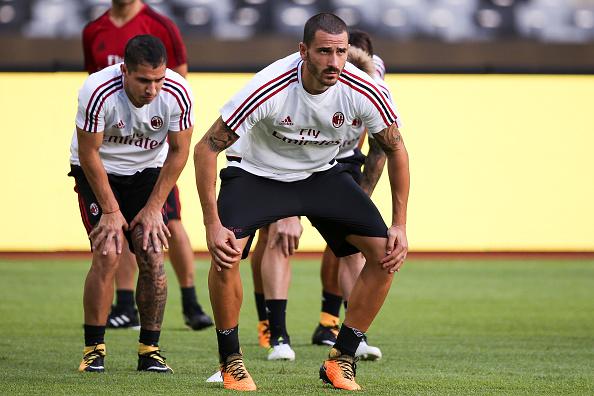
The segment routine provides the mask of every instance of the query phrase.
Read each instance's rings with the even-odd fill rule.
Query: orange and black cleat
[[[81,372],[105,372],[104,363],[104,359],[106,355],[106,349],[105,344],[99,344],[92,346],[85,346],[83,353],[83,357],[82,361],[79,366],[78,371]]]
[[[320,368],[320,378],[325,383],[331,384],[334,388],[354,391],[361,390],[361,387],[355,382],[356,368],[356,359],[351,356],[342,354],[339,350],[332,348],[329,353],[329,357]]]
[[[256,386],[252,378],[245,367],[243,360],[243,356],[238,352],[227,357],[225,362],[221,363],[221,372],[223,380],[223,384],[225,389],[241,391],[256,391]]]
[[[268,349],[271,347],[270,342],[270,334],[269,321],[267,320],[263,320],[258,322],[257,328],[258,332],[258,338],[259,346],[263,348]]]

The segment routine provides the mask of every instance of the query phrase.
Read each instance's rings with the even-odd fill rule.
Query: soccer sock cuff
[[[342,300],[342,296],[337,295],[333,294],[323,291],[322,294],[322,305],[321,309],[322,313],[327,313],[335,317],[339,317]]]
[[[122,289],[117,289],[116,292],[116,305],[120,307],[131,307],[133,308],[135,304],[134,299],[134,290]]]
[[[263,293],[258,293],[256,292],[254,293],[256,306],[258,316],[258,320],[261,321],[267,320],[268,318],[266,310],[265,298]]]
[[[139,339],[139,343],[146,345],[153,346],[158,346],[158,344],[160,336],[160,331],[156,331],[148,330],[141,328],[140,331]]]
[[[279,299],[275,300],[266,300],[266,307],[268,314],[270,333],[270,345],[278,345],[281,337],[283,338],[283,343],[290,344],[290,339],[286,327],[286,314],[287,300],[282,300]]]
[[[85,346],[92,346],[100,344],[104,344],[104,339],[106,326],[100,326],[88,325],[84,324],[84,332]]]
[[[360,342],[364,338],[364,333],[354,328],[349,327],[343,324],[339,332],[334,348],[339,350],[343,354],[348,355],[354,357]]]
[[[239,344],[238,329],[238,325],[230,329],[216,329],[217,336],[219,355],[221,363],[225,362],[228,356],[235,353],[241,353]]]

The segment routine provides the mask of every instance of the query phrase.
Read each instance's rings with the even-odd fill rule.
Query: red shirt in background
[[[95,20],[88,23],[83,32],[83,45],[85,68],[86,72],[93,73],[106,67],[123,61],[124,49],[129,39],[141,34],[151,34],[161,39],[167,51],[168,62],[166,67],[173,69],[187,62],[186,49],[181,37],[179,30],[172,20],[156,12],[145,4],[143,9],[132,19],[121,27],[116,27],[110,19],[108,11]]]

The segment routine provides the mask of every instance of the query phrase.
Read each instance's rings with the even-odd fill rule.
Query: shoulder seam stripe
[[[256,103],[261,98],[277,88],[282,85],[292,82],[297,81],[297,73],[293,73],[276,82],[265,89],[258,92],[258,95],[254,96],[246,105],[241,108],[241,111],[235,111],[235,117],[229,117],[225,123],[231,128],[232,128],[239,123],[243,122],[244,116],[245,113],[249,114],[254,111],[254,106],[257,108],[263,101]]]
[[[185,107],[181,105],[179,98],[176,97],[176,101],[177,99],[179,104],[182,111],[182,116],[180,119],[180,127],[182,119],[184,122],[186,127],[181,130],[189,128],[190,122],[189,117],[190,119],[190,110],[192,105],[191,101],[187,95],[184,95],[182,91],[178,87],[167,82],[164,86],[178,93]],[[166,90],[165,91],[170,93],[175,96],[172,91]]]
[[[341,76],[340,80],[349,82],[349,86],[354,89],[354,86],[357,86],[361,89],[368,92],[368,95],[366,95],[370,100],[378,109],[378,111],[382,112],[389,121],[393,123],[397,118],[388,104],[384,100],[384,95],[380,92],[375,92],[368,87],[352,79],[347,76],[343,78]],[[362,90],[358,92],[363,92]]]
[[[96,129],[96,124],[99,112],[104,101],[106,97],[111,95],[114,92],[124,87],[119,81],[104,88],[94,100],[90,107],[91,108],[87,108],[88,116],[85,120],[85,126],[83,129],[91,131],[91,130]]]
[[[172,87],[179,91],[181,96],[186,99],[188,103],[187,108],[187,114],[186,114],[188,129],[191,125],[191,113],[193,105],[192,98],[188,93],[185,86],[182,84],[172,79],[167,78],[165,79],[166,83],[171,83],[176,85],[180,87],[183,91],[183,93],[182,94],[178,87],[172,86]]]
[[[350,82],[340,78],[339,81],[355,90],[355,91],[359,92],[368,98],[374,105],[378,111],[387,127],[388,127],[394,122],[390,123],[384,113],[375,101],[370,97],[368,93],[363,90],[362,89],[355,86]]]
[[[263,103],[275,95],[279,92],[283,90],[293,83],[297,81],[297,77],[295,75],[294,78],[290,80],[284,85],[279,88],[263,99],[249,110],[243,117],[237,123],[235,127],[232,127],[227,124],[231,129],[235,132],[237,129],[251,113]]]
[[[270,80],[253,91],[237,108],[233,114],[229,117],[227,121],[233,119],[236,115],[251,99],[254,96],[262,89],[278,80],[297,71],[297,67],[292,69],[282,74],[271,80]]]
[[[107,81],[97,87],[93,92],[87,104],[85,119],[86,120],[88,119],[89,114],[89,110],[91,107],[91,101],[92,103],[94,97],[97,93],[102,87],[115,81],[118,79],[121,79],[121,76],[118,76]],[[85,120],[85,128],[83,129],[86,129],[86,122]]]
[[[123,89],[123,85],[119,85],[119,86],[114,87],[114,89],[104,95],[102,95],[102,99],[98,106],[94,117],[94,121],[91,121],[94,123],[93,132],[97,132],[97,128],[98,118],[100,111],[106,99],[114,93],[122,89]]]
[[[354,74],[347,71],[344,71],[345,75],[354,79],[353,82],[359,82],[365,85],[379,94],[379,98],[380,100],[389,111],[389,114],[395,119],[397,118],[395,114],[392,110],[390,105],[386,103],[383,96],[377,87],[369,82]]]
[[[177,92],[173,91],[177,88],[165,84],[162,90],[171,94],[176,100],[182,112],[180,116],[179,125],[180,131],[188,129],[191,125],[188,119],[188,113],[189,115],[187,104],[185,107],[185,99],[181,96],[179,91]],[[184,104],[181,104],[183,100]],[[181,97],[182,100],[180,100],[180,95]]]

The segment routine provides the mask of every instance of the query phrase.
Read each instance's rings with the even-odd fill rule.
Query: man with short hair
[[[124,50],[127,41],[136,35],[149,34],[159,38],[163,43],[167,51],[167,67],[186,78],[188,70],[186,49],[177,26],[172,20],[154,10],[140,0],[112,0],[112,7],[98,18],[85,25],[82,36],[85,68],[90,74],[123,60]],[[166,205],[168,228],[171,233],[169,240],[170,248],[168,254],[180,286],[183,319],[186,325],[195,330],[200,330],[213,325],[211,318],[204,312],[197,299],[194,283],[194,255],[189,238],[181,220],[181,205],[177,184],[167,197]],[[116,289],[116,302],[112,309],[108,318],[107,326],[114,329],[137,328],[139,324],[134,302],[134,291],[136,279],[137,264],[132,253],[124,248],[115,277]]]
[[[242,293],[239,264],[243,250],[256,230],[279,219],[299,215],[307,216],[339,258],[362,251],[367,261],[352,290],[347,313],[334,346],[320,369],[320,378],[339,389],[356,390],[361,389],[355,380],[355,352],[362,337],[379,311],[388,292],[394,275],[403,265],[408,249],[406,234],[406,213],[409,185],[408,155],[398,128],[399,123],[395,108],[382,94],[371,77],[346,62],[348,47],[347,25],[335,15],[323,13],[314,16],[307,21],[299,51],[268,66],[222,108],[220,117],[195,147],[194,156],[197,185],[202,207],[208,247],[212,257],[209,279],[209,290],[215,318],[221,368],[225,388],[239,390],[256,390],[256,385],[245,367],[239,343],[238,322]],[[393,201],[392,226],[388,228],[368,196],[333,160],[343,139],[346,127],[357,119],[362,121],[386,153]],[[241,161],[222,170],[218,203],[215,194],[217,155],[240,138],[247,140]]]
[[[187,161],[193,124],[193,101],[189,85],[180,75],[166,68],[167,56],[162,42],[154,36],[140,35],[130,40],[125,48],[124,63],[113,65],[89,76],[79,93],[76,129],[71,146],[71,175],[75,180],[82,220],[90,239],[93,258],[85,283],[83,300],[85,346],[79,371],[103,372],[106,352],[104,338],[107,318],[113,295],[113,280],[125,245],[135,254],[139,269],[139,276],[136,299],[140,316],[140,329],[137,370],[166,373],[172,371],[161,354],[158,345],[166,300],[167,286],[163,263],[163,246],[168,247],[169,230],[166,225],[165,201]]]

